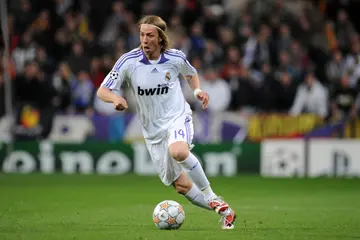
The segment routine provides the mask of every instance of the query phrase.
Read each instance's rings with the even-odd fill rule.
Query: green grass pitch
[[[109,240],[114,239],[157,240],[166,239],[170,240],[237,239],[271,239],[275,240],[286,239],[360,239],[360,180],[356,179],[266,179],[256,176],[242,176],[231,178],[210,178],[214,190],[225,198],[238,213],[236,229],[225,231],[220,229],[219,218],[214,212],[203,210],[188,203],[184,197],[176,194],[172,188],[163,186],[158,177],[141,177],[133,175],[111,176],[87,175],[7,175],[1,174],[0,179],[0,240],[27,239],[31,240],[76,239],[91,240],[100,239]],[[152,222],[152,212],[156,204],[164,199],[171,199],[180,202],[184,207],[186,217],[183,226],[178,230],[158,230]]]

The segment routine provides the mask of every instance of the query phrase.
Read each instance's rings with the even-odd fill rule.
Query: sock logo
[[[199,163],[199,160],[194,166],[189,169],[189,171],[191,171],[197,167]]]
[[[169,89],[169,87],[167,86],[163,86],[159,84],[157,88],[153,88],[143,89],[139,86],[138,87],[138,95],[142,96],[144,95],[148,96],[159,95],[167,94]]]

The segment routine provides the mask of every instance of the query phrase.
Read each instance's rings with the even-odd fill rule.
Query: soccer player
[[[194,96],[201,101],[204,109],[208,106],[209,98],[208,94],[200,89],[200,84],[196,69],[192,67],[183,52],[175,49],[170,49],[166,23],[158,16],[151,15],[141,18],[138,23],[140,34],[140,46],[133,50],[123,55],[118,59],[113,68],[105,78],[97,92],[97,96],[104,101],[113,104],[115,109],[121,111],[128,108],[126,100],[111,91],[119,90],[124,80],[131,87],[133,95],[136,101],[137,112],[142,125],[145,141],[153,163],[162,182],[167,186],[173,185],[176,191],[184,196],[194,204],[203,208],[216,211],[221,217],[221,225],[223,229],[233,229],[236,216],[234,211],[230,208],[228,204],[214,193],[199,161],[191,152],[193,133],[192,112],[189,105],[185,100],[178,77],[182,74],[194,92]]]

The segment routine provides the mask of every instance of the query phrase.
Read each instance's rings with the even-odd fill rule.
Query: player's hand
[[[202,102],[202,105],[203,109],[206,109],[208,105],[209,101],[209,96],[207,92],[202,91],[200,92],[196,95],[198,99]]]
[[[114,101],[113,99],[113,103],[115,110],[122,111],[127,109],[128,107],[128,105],[125,99],[121,97],[116,97]]]

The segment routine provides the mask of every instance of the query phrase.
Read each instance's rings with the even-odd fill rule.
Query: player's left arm
[[[201,90],[200,85],[200,81],[197,73],[193,75],[185,75],[184,77],[193,91],[194,91],[194,96],[202,102],[202,105],[203,109],[206,109],[208,105],[209,101],[209,97],[208,93]]]
[[[209,97],[208,93],[201,90],[199,77],[197,73],[197,71],[190,63],[187,59],[185,54],[181,51],[177,49],[176,54],[177,55],[181,57],[183,61],[180,61],[180,72],[184,77],[188,83],[191,89],[193,90],[195,98],[196,98],[202,102],[202,105],[203,109],[206,109],[208,105],[209,101]]]

